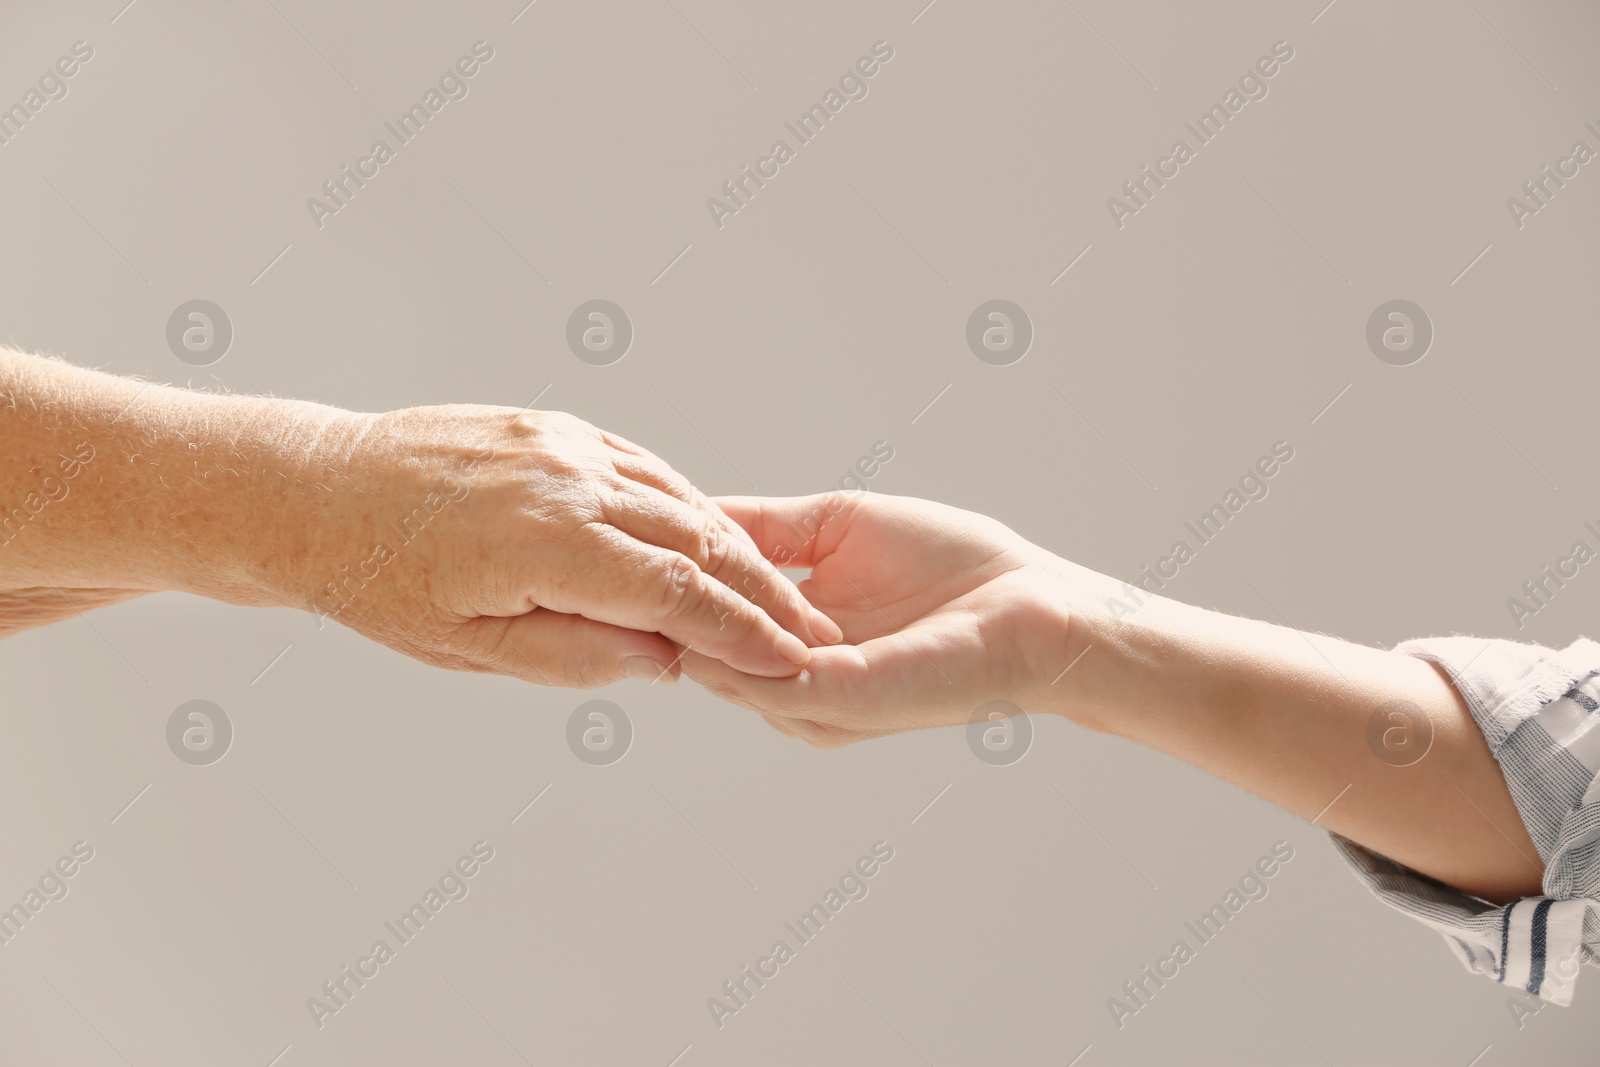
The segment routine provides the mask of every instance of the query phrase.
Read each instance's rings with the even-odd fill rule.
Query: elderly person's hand
[[[648,451],[564,413],[446,405],[340,419],[325,441],[332,452],[324,465],[341,473],[331,492],[308,498],[316,518],[304,527],[303,551],[279,583],[288,594],[309,589],[313,608],[418,659],[449,667],[510,673],[536,682],[586,688],[628,677],[675,680],[683,647],[752,675],[791,676],[810,658],[807,643],[839,639],[839,629],[805,603],[793,585],[759,554],[748,535],[672,468]],[[374,558],[379,543],[392,549]]]
[[[749,537],[660,458],[563,413],[457,404],[364,415],[292,400],[208,394],[140,383],[12,352],[0,354],[0,635],[151,591],[175,588],[245,605],[304,607],[425,662],[455,669],[503,673],[546,684],[591,688],[627,677],[675,681],[684,649],[691,648],[752,676],[792,675],[809,659],[808,647],[841,636],[755,548]]]

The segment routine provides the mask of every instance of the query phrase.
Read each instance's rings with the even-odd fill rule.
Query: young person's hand
[[[797,676],[782,680],[755,678],[691,651],[684,666],[693,679],[725,698],[761,712],[778,729],[826,748],[909,729],[963,723],[985,702],[1003,698],[1028,711],[1057,710],[1057,696],[1050,684],[1084,647],[1068,611],[1073,569],[992,519],[929,501],[872,494],[859,498],[826,494],[791,498],[720,497],[717,503],[749,532],[762,552],[793,568],[812,568],[799,590],[843,629],[845,644],[814,650],[811,664]],[[791,559],[787,545],[814,530]]]
[[[1489,900],[1512,900],[1539,892],[1542,867],[1501,772],[1465,703],[1447,678],[1422,659],[1193,607],[1114,580],[1048,553],[990,518],[930,502],[871,493],[857,498],[723,499],[724,511],[747,528],[763,552],[784,559],[795,530],[816,533],[786,565],[812,568],[799,591],[841,625],[848,644],[814,650],[812,662],[794,678],[755,678],[692,652],[684,661],[690,676],[721,696],[758,711],[783,732],[827,748],[910,729],[968,723],[988,701],[1009,701],[1025,713],[1055,713],[1096,731],[1123,737],[1190,763],[1442,881]],[[1431,738],[1426,758],[1398,767],[1371,749],[1371,723],[1396,709]]]

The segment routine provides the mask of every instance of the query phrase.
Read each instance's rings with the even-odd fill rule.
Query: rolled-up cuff
[[[1499,764],[1520,817],[1545,864],[1541,895],[1503,906],[1492,904],[1443,884],[1333,833],[1333,843],[1358,877],[1381,901],[1437,930],[1467,969],[1556,1004],[1570,1005],[1580,964],[1600,964],[1600,909],[1590,906],[1600,902],[1600,686],[1600,644],[1583,639],[1560,651],[1510,641],[1451,636],[1403,642],[1396,650],[1440,665],[1454,682]]]

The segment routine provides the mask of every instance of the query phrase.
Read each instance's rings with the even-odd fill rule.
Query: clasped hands
[[[564,414],[451,405],[352,417],[325,438],[349,491],[327,494],[285,587],[317,589],[313,608],[418,659],[445,667],[512,674],[537,683],[586,688],[628,677],[668,684],[684,673],[718,695],[759,712],[780,731],[825,748],[913,728],[965,722],[976,707],[993,698],[1009,699],[1027,710],[1056,710],[1051,683],[1083,648],[1069,624],[1070,587],[1088,576],[986,517],[917,499],[837,492],[808,497],[708,499],[663,461],[637,445]],[[402,527],[400,519],[431,494],[438,511],[421,510],[427,528],[395,551],[369,584],[338,579],[343,561],[370,557],[369,543]],[[796,587],[772,561],[812,573]]]
[[[179,590],[243,605],[305,608],[429,664],[585,689],[632,677],[659,684],[686,674],[716,694],[761,713],[778,730],[825,748],[908,729],[965,723],[993,700],[1153,747],[1306,815],[1321,809],[1330,828],[1439,880],[1490,900],[1510,900],[1539,891],[1541,871],[1495,758],[1450,680],[1424,660],[1194,607],[1120,583],[1050,554],[993,520],[932,502],[870,493],[708,500],[660,458],[565,413],[453,404],[366,415],[304,402],[147,385],[0,349],[0,560],[0,637],[158,590]],[[1400,700],[1432,724],[1430,756],[1402,772],[1370,751],[1371,714]],[[778,566],[810,572],[795,586]]]
[[[9,517],[0,564],[0,636],[158,590],[187,591],[237,604],[304,608],[432,666],[511,675],[546,685],[589,688],[628,678],[668,684],[685,673],[718,695],[758,711],[783,732],[827,746],[910,728],[962,722],[987,700],[1008,699],[1028,711],[1059,711],[1070,687],[1049,685],[1086,645],[1082,620],[1107,599],[1093,583],[1107,580],[1053,557],[993,520],[926,501],[842,492],[802,498],[709,500],[657,455],[563,412],[447,404],[362,414],[313,403],[149,386],[21,353],[0,352],[0,395],[25,398],[0,412],[0,448],[11,461],[0,490],[28,506]],[[84,456],[64,482],[54,473],[60,456]],[[779,566],[812,572],[797,587]]]

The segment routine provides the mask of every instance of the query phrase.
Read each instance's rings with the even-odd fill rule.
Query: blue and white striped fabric
[[[1504,906],[1492,904],[1426,877],[1335,834],[1334,844],[1365,884],[1381,900],[1438,931],[1468,969],[1556,1004],[1570,1005],[1580,963],[1600,966],[1600,644],[1583,638],[1561,651],[1504,640],[1451,637],[1407,641],[1395,650],[1440,664],[1454,681],[1500,765],[1518,811],[1544,863],[1543,895]]]

